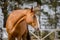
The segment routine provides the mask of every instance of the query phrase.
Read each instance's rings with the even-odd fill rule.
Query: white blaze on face
[[[36,29],[37,29],[41,26],[39,26],[39,21],[38,16],[36,16],[37,22],[35,28]]]
[[[38,16],[37,15],[37,20],[38,28],[40,28],[40,26],[39,21],[40,21]]]

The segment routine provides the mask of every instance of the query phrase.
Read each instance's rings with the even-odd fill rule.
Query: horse
[[[25,40],[29,40],[25,38],[29,36],[27,36],[28,30],[27,25],[31,25],[34,29],[38,29],[38,25],[36,16],[32,8],[31,9],[27,9],[15,10],[11,12],[7,19],[6,24],[6,30],[8,34],[8,40],[15,40],[16,37],[18,39],[16,40],[21,40],[21,39]]]

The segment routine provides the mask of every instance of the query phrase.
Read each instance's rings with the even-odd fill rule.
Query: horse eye
[[[35,15],[32,17],[35,18]]]

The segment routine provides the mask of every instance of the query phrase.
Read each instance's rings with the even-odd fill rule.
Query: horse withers
[[[8,35],[8,40],[15,40],[16,37],[18,40],[21,40],[21,38],[24,40],[25,40],[24,36],[23,35],[25,35],[26,38],[26,35],[25,34],[29,33],[28,32],[27,29],[27,25],[31,25],[33,28],[38,29],[38,25],[37,27],[38,23],[37,25],[37,19],[33,10],[34,9],[22,9],[20,10],[16,10],[12,11],[7,20],[6,24],[6,28]],[[27,38],[26,40],[28,40]]]

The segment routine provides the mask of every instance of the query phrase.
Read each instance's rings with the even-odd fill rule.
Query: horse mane
[[[18,19],[18,20],[15,24],[13,29],[12,29],[10,33],[12,34],[15,29],[20,22],[23,21],[25,17],[20,18],[22,19]]]

